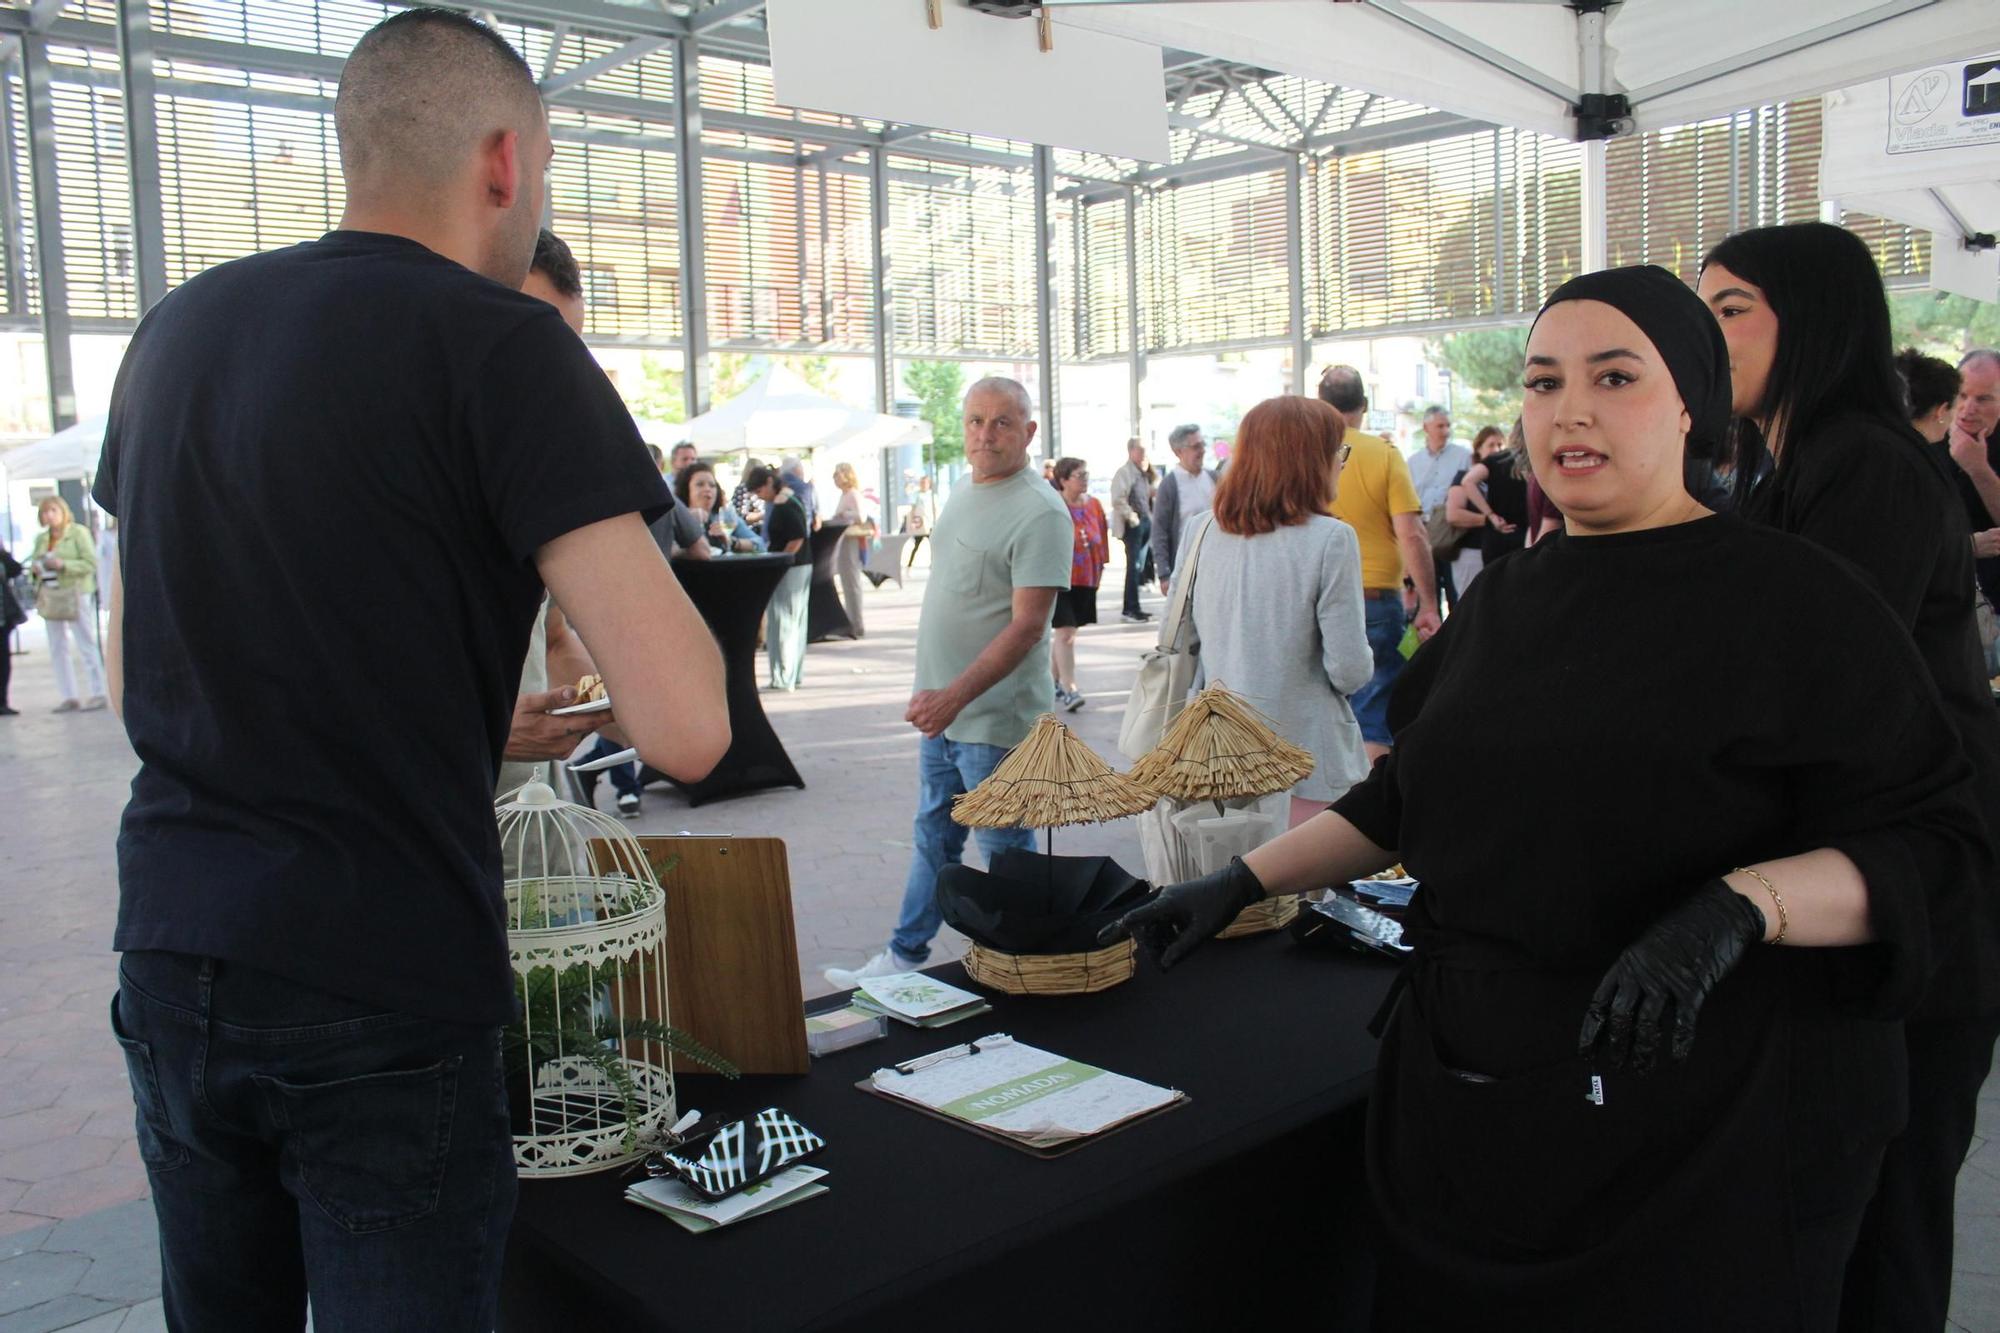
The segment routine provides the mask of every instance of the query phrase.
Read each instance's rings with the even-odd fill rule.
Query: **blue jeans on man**
[[[941,736],[920,741],[918,807],[914,823],[914,849],[899,921],[891,942],[892,956],[909,971],[922,967],[928,959],[932,941],[943,922],[936,893],[938,876],[944,866],[960,862],[968,831],[950,818],[952,799],[971,790],[988,777],[1008,752],[1007,747],[951,741]],[[1034,835],[1032,829],[981,829],[977,830],[980,848],[989,861],[997,853],[1009,849],[1034,850]]]
[[[1390,692],[1406,661],[1399,650],[1408,622],[1404,609],[1401,592],[1369,589],[1364,592],[1365,633],[1372,652],[1375,668],[1370,680],[1349,700],[1365,742],[1385,746],[1392,743],[1387,717]]]
[[[614,766],[602,772],[608,778],[617,794],[638,796],[642,792],[637,763],[633,762]],[[615,745],[607,738],[599,735],[583,762],[590,762],[606,758],[626,747]]]
[[[110,1016],[133,1086],[139,1151],[148,1173],[159,1225],[165,1317],[169,1328],[295,1331],[305,1323],[307,1294],[320,1329],[490,1329],[495,1325],[500,1269],[518,1188],[498,1029],[389,1012],[245,965],[176,953],[125,953]]]

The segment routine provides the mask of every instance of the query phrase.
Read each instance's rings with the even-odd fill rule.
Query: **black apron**
[[[1506,1329],[1780,1333],[1803,1327],[1793,1255],[1785,1126],[1790,1023],[1780,971],[1753,960],[1723,982],[1703,1011],[1689,1062],[1643,1075],[1592,1067],[1574,1056],[1505,1078],[1470,1078],[1447,1065],[1425,1006],[1424,962],[1416,962],[1388,1021],[1368,1118],[1368,1172],[1383,1227],[1375,1327],[1388,1330]]]

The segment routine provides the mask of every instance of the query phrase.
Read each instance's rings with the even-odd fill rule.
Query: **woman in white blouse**
[[[1292,791],[1292,824],[1323,809],[1367,774],[1361,736],[1347,697],[1370,679],[1375,665],[1366,636],[1358,538],[1350,526],[1329,515],[1345,453],[1343,417],[1317,399],[1290,396],[1268,399],[1243,417],[1230,465],[1214,492],[1213,524],[1198,554],[1192,618],[1205,679],[1241,695],[1268,718],[1281,736],[1313,753],[1316,771]]]

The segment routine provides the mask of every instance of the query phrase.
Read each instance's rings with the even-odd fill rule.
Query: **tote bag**
[[[1191,642],[1192,598],[1202,543],[1213,524],[1213,512],[1198,517],[1156,646],[1143,654],[1122,720],[1118,748],[1128,759],[1137,760],[1157,746],[1164,732],[1184,705],[1196,675],[1198,645]]]
[[[73,588],[67,588],[55,585],[44,585],[39,592],[35,608],[45,621],[76,621],[79,617],[79,593]]]

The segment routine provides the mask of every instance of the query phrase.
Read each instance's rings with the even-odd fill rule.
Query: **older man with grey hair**
[[[936,523],[932,567],[918,627],[915,687],[905,719],[921,733],[918,804],[912,854],[899,921],[887,947],[858,968],[828,968],[824,974],[835,988],[850,989],[864,979],[923,967],[942,919],[936,897],[938,873],[961,858],[967,834],[951,817],[951,802],[983,781],[1054,703],[1049,651],[1050,623],[1056,597],[1069,588],[1075,529],[1065,502],[1027,462],[1036,427],[1027,390],[1015,380],[993,377],[976,382],[967,393],[963,414],[965,453],[973,484],[957,486]],[[977,832],[987,860],[1002,850],[1034,848],[1030,829],[981,829]]]
[[[1168,440],[1176,461],[1159,484],[1154,504],[1153,552],[1163,594],[1167,592],[1190,521],[1212,508],[1217,475],[1203,466],[1207,445],[1199,425],[1185,424],[1170,430]]]

